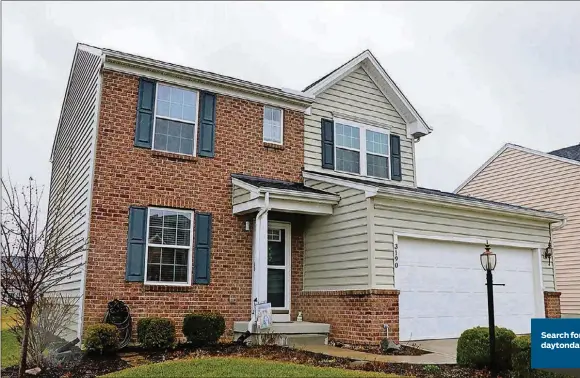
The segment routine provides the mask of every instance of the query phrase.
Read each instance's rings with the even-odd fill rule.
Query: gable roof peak
[[[369,49],[366,49],[360,53],[332,71],[308,86],[304,89],[304,93],[315,97],[319,94],[324,92],[329,88],[356,70],[361,67],[374,82],[382,93],[389,101],[405,121],[408,127],[408,134],[413,137],[418,138],[427,135],[432,132],[432,128],[428,125],[379,62]]]

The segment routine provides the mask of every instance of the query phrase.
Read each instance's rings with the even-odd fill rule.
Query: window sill
[[[190,285],[184,286],[186,285],[180,286],[166,285],[144,284],[142,289],[146,292],[187,292],[191,291],[192,286]]]
[[[174,153],[155,150],[151,150],[151,153],[153,157],[160,158],[166,158],[173,161],[197,161],[197,157],[188,155]]]
[[[284,145],[277,144],[268,142],[263,142],[264,147],[270,149],[280,150],[284,150],[285,149]]]

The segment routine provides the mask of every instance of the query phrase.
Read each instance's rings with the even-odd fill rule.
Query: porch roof
[[[231,174],[233,190],[232,204],[234,214],[244,214],[258,211],[261,209],[266,209],[274,211],[319,215],[330,215],[333,211],[333,206],[339,202],[340,196],[305,186],[301,183],[237,174]]]

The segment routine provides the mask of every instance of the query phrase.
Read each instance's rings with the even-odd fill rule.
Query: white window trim
[[[146,225],[147,229],[146,236],[146,243],[144,275],[144,285],[163,286],[192,286],[192,267],[194,243],[193,236],[193,232],[195,227],[194,220],[194,211],[190,210],[155,207],[147,207],[147,218]],[[149,219],[151,210],[164,210],[181,212],[190,214],[191,218],[190,237],[190,243],[188,256],[187,277],[187,283],[161,281],[148,281],[147,278],[148,256],[149,247],[173,248],[186,249],[182,246],[164,245],[163,244],[149,243]]]
[[[197,144],[197,133],[199,121],[199,108],[201,104],[200,91],[196,90],[192,88],[182,87],[163,82],[156,82],[156,86],[155,90],[153,122],[152,134],[151,139],[152,137],[152,150],[174,154],[186,156],[196,156]],[[157,113],[158,106],[157,105],[158,88],[159,84],[169,87],[172,87],[181,89],[196,93],[196,97],[197,101],[196,107],[195,122],[188,121],[164,116],[158,116]],[[162,119],[185,123],[194,125],[193,148],[193,154],[184,154],[184,153],[168,151],[155,148],[155,137],[156,121],[158,117]]]
[[[284,127],[284,109],[277,107],[268,105],[264,105],[263,110],[262,118],[263,122],[262,134],[263,140],[264,143],[268,143],[278,145],[283,145]],[[271,141],[267,140],[264,139],[264,128],[265,114],[265,110],[266,108],[270,108],[278,110],[280,110],[280,118],[281,134],[280,142]]]
[[[389,130],[361,123],[344,119],[334,118],[333,123],[335,139],[334,144],[334,171],[352,175],[370,177],[381,180],[391,180],[390,157],[390,132]],[[378,156],[387,157],[389,163],[389,167],[387,167],[387,177],[371,176],[367,174],[367,160],[366,137],[366,130],[377,132],[387,136],[387,145],[389,154],[386,155],[373,152],[367,152],[370,154]],[[359,145],[360,149],[338,146],[336,142],[336,127],[337,123],[348,126],[359,128]],[[359,161],[360,173],[338,170],[336,162],[337,158],[336,148],[360,152],[359,153]]]

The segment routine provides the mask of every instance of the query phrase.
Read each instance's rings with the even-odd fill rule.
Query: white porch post
[[[258,303],[265,303],[267,300],[267,249],[268,213],[267,209],[258,220],[257,218],[256,230],[259,230],[257,238],[256,271],[256,279],[255,284],[257,285],[256,296]]]
[[[265,303],[267,299],[267,240],[268,218],[268,209],[266,208],[256,214],[253,237],[253,251],[252,289],[252,310],[252,324],[255,320],[255,304],[260,303]]]

